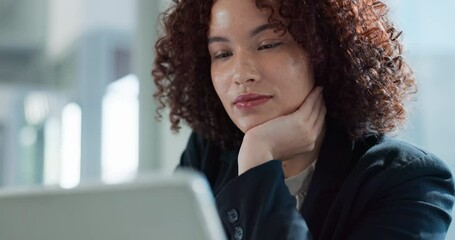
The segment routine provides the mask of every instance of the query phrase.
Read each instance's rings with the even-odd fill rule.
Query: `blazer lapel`
[[[352,168],[352,153],[354,144],[343,130],[332,122],[328,121],[326,135],[324,139],[310,186],[308,190],[302,207],[300,212],[306,221],[314,239],[318,239],[321,230],[325,221],[326,216],[342,184]]]

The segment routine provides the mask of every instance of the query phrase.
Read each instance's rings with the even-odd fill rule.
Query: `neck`
[[[326,128],[324,123],[324,126],[321,132],[318,136],[316,140],[315,146],[313,150],[309,152],[304,153],[282,161],[282,166],[285,178],[288,178],[296,175],[303,171],[315,161],[319,155],[320,149],[325,136],[325,134]]]

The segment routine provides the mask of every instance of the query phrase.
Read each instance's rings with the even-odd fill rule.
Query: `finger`
[[[327,110],[326,106],[324,101],[322,101],[322,106],[321,110],[318,115],[317,119],[315,121],[314,128],[318,135],[322,131],[325,121]]]
[[[314,105],[322,91],[322,87],[315,87],[309,94],[305,99],[301,106],[300,107],[296,112],[299,112],[299,115],[303,117],[303,119],[307,120],[313,110]]]
[[[311,113],[307,121],[307,125],[308,124],[311,126],[313,126],[318,118],[318,117],[324,106],[324,103],[323,94],[320,94],[317,99],[315,104],[314,105]]]

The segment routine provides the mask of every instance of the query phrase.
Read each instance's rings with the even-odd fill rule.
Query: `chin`
[[[256,126],[243,125],[237,124],[237,126],[243,133],[247,133],[246,132]]]
[[[235,120],[235,125],[244,133],[245,133],[249,130],[266,122],[273,118],[268,119],[260,118],[250,118],[246,119],[240,119],[236,121]]]

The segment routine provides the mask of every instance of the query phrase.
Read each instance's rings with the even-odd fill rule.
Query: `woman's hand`
[[[291,158],[314,150],[316,141],[322,130],[325,122],[326,109],[323,98],[321,87],[315,87],[306,98],[302,104],[295,112],[275,118],[251,129],[246,132],[241,146],[238,158],[239,175],[252,168],[266,162],[274,159],[278,159],[284,161]]]

